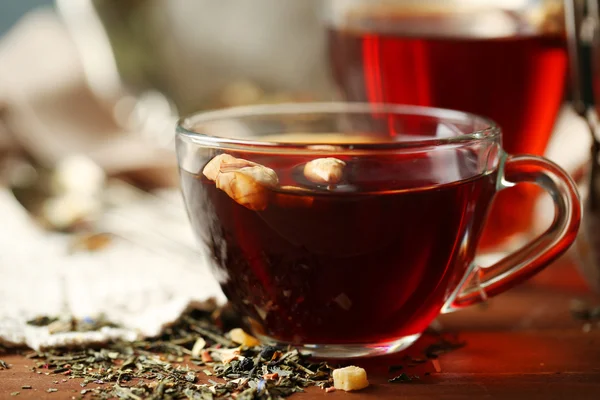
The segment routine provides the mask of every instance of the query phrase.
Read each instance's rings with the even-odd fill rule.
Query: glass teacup
[[[501,146],[501,129],[485,117],[456,111],[416,106],[352,103],[310,103],[243,107],[203,113],[182,120],[177,129],[177,147],[184,198],[197,237],[211,257],[214,273],[228,299],[247,319],[254,332],[261,340],[300,347],[316,356],[351,357],[381,354],[402,350],[414,342],[435,317],[496,295],[536,273],[567,250],[573,241],[580,221],[580,205],[575,185],[562,169],[542,157],[506,155]],[[556,216],[550,228],[527,246],[487,268],[479,268],[473,261],[491,202],[500,190],[524,182],[537,184],[550,193],[556,205]]]

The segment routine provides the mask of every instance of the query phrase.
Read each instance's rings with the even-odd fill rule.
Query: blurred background
[[[25,14],[32,9],[44,6],[51,7],[53,6],[53,0],[23,0],[25,1],[13,2],[9,2],[2,5],[2,12],[0,15],[0,35],[4,34]]]

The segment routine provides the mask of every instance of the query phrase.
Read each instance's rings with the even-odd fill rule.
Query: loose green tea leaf
[[[28,321],[27,320],[27,324],[34,326],[46,326],[58,320],[58,318],[54,317],[43,316],[39,316],[35,318]]]
[[[388,380],[388,382],[393,383],[407,383],[415,381],[421,379],[416,375],[410,376],[405,373],[401,373],[401,374],[393,378]]]
[[[87,394],[99,399],[180,399],[213,400],[235,397],[239,399],[280,399],[302,391],[309,386],[328,387],[332,385],[331,368],[327,363],[313,363],[296,349],[267,346],[244,347],[236,344],[226,337],[219,325],[212,319],[215,315],[222,316],[214,310],[193,310],[184,315],[158,337],[131,342],[119,341],[109,343],[100,347],[90,347],[75,349],[54,349],[42,352],[32,352],[26,356],[36,361],[35,372],[46,371],[53,374],[82,379],[82,396]],[[198,380],[199,373],[203,376],[215,377],[205,384]],[[198,347],[208,356],[198,360]],[[83,325],[76,320],[72,329],[79,329]],[[185,361],[192,361],[192,367],[185,365]],[[194,345],[197,351],[192,352]],[[200,368],[194,369],[197,364]]]

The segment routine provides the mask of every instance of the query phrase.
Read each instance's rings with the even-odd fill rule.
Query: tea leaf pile
[[[119,341],[96,348],[72,349],[56,349],[31,353],[26,356],[36,361],[35,372],[53,374],[66,379],[82,378],[80,397],[100,399],[186,399],[203,400],[233,398],[240,400],[285,398],[310,386],[318,386],[325,389],[332,386],[331,368],[326,362],[314,363],[296,349],[265,346],[246,347],[235,344],[224,334],[223,321],[215,321],[210,312],[196,310],[185,315],[159,337],[132,342]],[[55,323],[52,319],[35,321],[34,324]],[[204,347],[199,351],[193,346],[197,343]]]

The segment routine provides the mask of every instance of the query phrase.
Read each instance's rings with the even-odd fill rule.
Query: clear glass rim
[[[250,148],[254,150],[303,150],[314,151],[315,146],[331,145],[336,147],[336,152],[363,150],[394,150],[428,148],[432,147],[464,145],[496,139],[501,135],[501,129],[493,120],[476,114],[455,110],[423,106],[381,103],[341,102],[305,102],[299,103],[265,104],[241,106],[200,112],[181,118],[177,123],[176,135],[190,138],[195,144],[218,147]],[[194,131],[193,127],[199,124],[227,119],[242,119],[248,117],[271,117],[279,115],[352,114],[371,114],[377,112],[400,115],[435,118],[441,121],[446,120],[470,122],[478,120],[485,128],[451,137],[414,140],[368,143],[335,141],[330,143],[320,141],[315,143],[290,141],[284,142],[223,137],[210,135]]]

